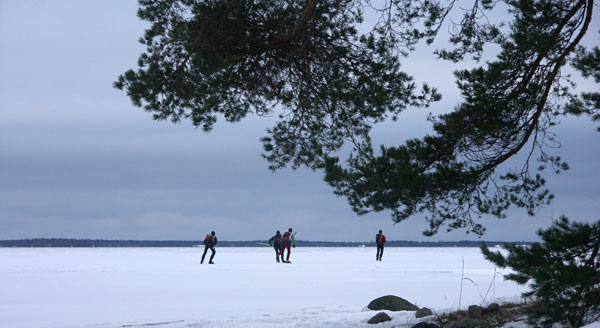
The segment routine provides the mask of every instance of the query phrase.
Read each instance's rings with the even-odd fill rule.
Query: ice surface
[[[291,264],[276,264],[273,250],[268,247],[251,248],[217,248],[216,265],[199,264],[202,248],[0,248],[0,321],[3,327],[221,327],[247,328],[252,327],[374,327],[365,322],[377,312],[364,310],[371,299],[390,294],[400,296],[419,306],[432,308],[436,311],[455,310],[460,302],[463,309],[472,304],[488,303],[498,299],[517,299],[524,287],[503,280],[492,264],[483,259],[478,248],[386,248],[382,262],[375,261],[375,248],[292,248]],[[400,327],[415,324],[414,312],[387,312],[394,320],[376,327]],[[460,298],[461,272],[463,258],[465,280]]]

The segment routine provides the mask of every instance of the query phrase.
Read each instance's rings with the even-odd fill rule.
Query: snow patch
[[[494,277],[494,266],[484,259],[477,248],[386,248],[382,262],[375,261],[375,248],[293,248],[291,256],[292,264],[277,264],[272,249],[266,247],[248,248],[217,248],[215,265],[199,265],[202,248],[0,248],[0,322],[7,327],[85,327],[92,328],[115,327],[230,327],[234,328],[271,327],[370,327],[366,322],[378,311],[364,311],[365,306],[375,298],[386,295],[397,295],[421,307],[428,307],[439,313],[449,310],[456,310],[459,302],[465,310],[471,304],[487,304],[502,298],[514,298],[524,291],[524,287],[503,280],[500,274]],[[420,321],[414,317],[414,312],[386,312],[393,320],[376,327],[409,327]],[[464,275],[475,283],[465,282],[460,296],[461,263],[464,258]]]

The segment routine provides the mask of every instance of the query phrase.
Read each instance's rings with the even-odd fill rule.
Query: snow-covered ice
[[[457,309],[460,302],[463,309],[472,304],[485,304],[500,299],[516,300],[525,287],[504,280],[491,263],[486,261],[477,248],[386,248],[383,261],[375,261],[375,248],[292,248],[291,264],[275,264],[274,251],[268,247],[251,248],[217,248],[216,265],[198,264],[204,248],[0,248],[0,321],[3,327],[132,327],[140,326],[167,327],[231,327],[238,328],[261,327],[368,327],[367,320],[378,312],[365,310],[366,305],[375,298],[390,294],[402,297],[421,307],[429,307],[438,312]],[[387,312],[394,320],[376,327],[409,327],[417,322],[413,312]],[[461,273],[464,259],[464,272],[463,289],[460,297]]]

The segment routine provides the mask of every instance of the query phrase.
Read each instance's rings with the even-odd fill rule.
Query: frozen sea
[[[374,298],[390,294],[402,297],[421,307],[428,307],[438,312],[476,305],[505,300],[517,300],[525,287],[504,280],[501,272],[483,258],[478,248],[386,248],[382,262],[375,261],[375,248],[292,248],[291,264],[276,264],[274,252],[270,247],[242,248],[217,248],[216,265],[199,264],[203,248],[0,248],[0,326],[5,327],[229,327],[237,328],[264,327],[369,327],[367,320],[378,312],[365,310],[367,305]],[[414,312],[387,312],[394,319],[376,327],[409,327],[418,322],[414,317]],[[461,296],[461,275],[463,284]]]

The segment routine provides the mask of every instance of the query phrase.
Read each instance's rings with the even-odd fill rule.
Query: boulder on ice
[[[370,302],[367,307],[371,310],[378,310],[401,311],[418,311],[419,307],[400,297],[392,295],[388,295],[386,296],[380,297]]]
[[[369,319],[367,323],[370,324],[377,324],[383,322],[390,321],[392,320],[391,317],[384,312],[380,312],[374,316],[370,319]]]
[[[484,320],[467,318],[463,318],[456,322],[450,327],[453,328],[492,328],[492,325],[488,322]]]
[[[423,308],[422,308],[415,313],[415,317],[418,318],[422,318],[424,317],[433,315],[433,313],[431,309],[425,307]]]
[[[430,322],[421,322],[411,327],[412,328],[442,328],[442,327],[434,323]]]
[[[495,303],[492,303],[485,309],[484,314],[488,314],[495,313],[499,312],[500,308],[499,304]]]
[[[470,305],[467,310],[469,317],[476,318],[481,318],[484,313],[485,309],[482,307],[475,305]]]

